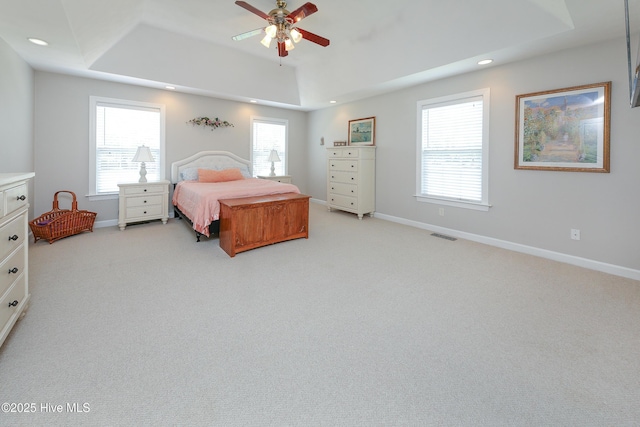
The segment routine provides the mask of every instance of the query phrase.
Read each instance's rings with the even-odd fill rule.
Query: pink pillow
[[[245,179],[241,172],[239,168],[231,168],[229,169],[221,170],[219,171],[207,169],[198,169],[198,182],[224,182]]]

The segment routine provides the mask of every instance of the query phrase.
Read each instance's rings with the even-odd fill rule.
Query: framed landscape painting
[[[591,172],[609,172],[610,102],[611,82],[604,82],[555,90],[519,95],[516,99],[515,169],[522,169]]]
[[[349,121],[348,138],[348,145],[375,145],[375,117],[368,117],[370,118],[365,118]]]

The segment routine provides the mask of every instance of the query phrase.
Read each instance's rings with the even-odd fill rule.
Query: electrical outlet
[[[580,240],[580,230],[578,229],[571,229],[571,231],[570,235],[572,240]]]
[[[445,209],[441,207],[440,209],[439,207],[439,216],[444,216],[445,214]]]

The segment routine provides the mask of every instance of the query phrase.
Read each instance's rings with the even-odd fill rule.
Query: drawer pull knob
[[[144,214],[147,214],[147,211],[144,211]]]
[[[8,270],[8,274],[15,274],[20,270],[16,267],[13,268]]]
[[[19,302],[16,300],[12,301],[14,302],[9,302],[8,305],[9,307],[13,307],[17,306]]]
[[[352,169],[354,166],[355,165],[351,165]]]
[[[18,200],[22,201],[26,200],[26,196],[24,195],[20,195],[22,196],[18,196],[17,199]]]
[[[142,191],[147,192],[147,189],[146,188]]]
[[[16,236],[14,233],[14,235],[9,237],[8,240],[16,241],[19,238],[17,234]]]
[[[144,200],[143,204],[144,202],[146,205],[147,201],[148,200]]]
[[[351,180],[354,180],[356,178],[352,177]]]

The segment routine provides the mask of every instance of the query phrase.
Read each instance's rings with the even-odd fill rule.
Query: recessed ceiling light
[[[167,89],[170,90],[175,90],[175,87],[170,85],[168,85],[164,87]]]
[[[28,38],[29,41],[34,44],[42,46],[47,46],[48,44],[49,43],[45,41],[37,38]]]
[[[257,103],[257,100],[250,100],[250,103]]]
[[[484,59],[486,60],[482,60],[478,62],[478,65],[486,65],[491,63],[494,61],[491,59]]]
[[[332,101],[328,101],[332,104],[334,104],[338,102],[334,100],[330,100]]]

